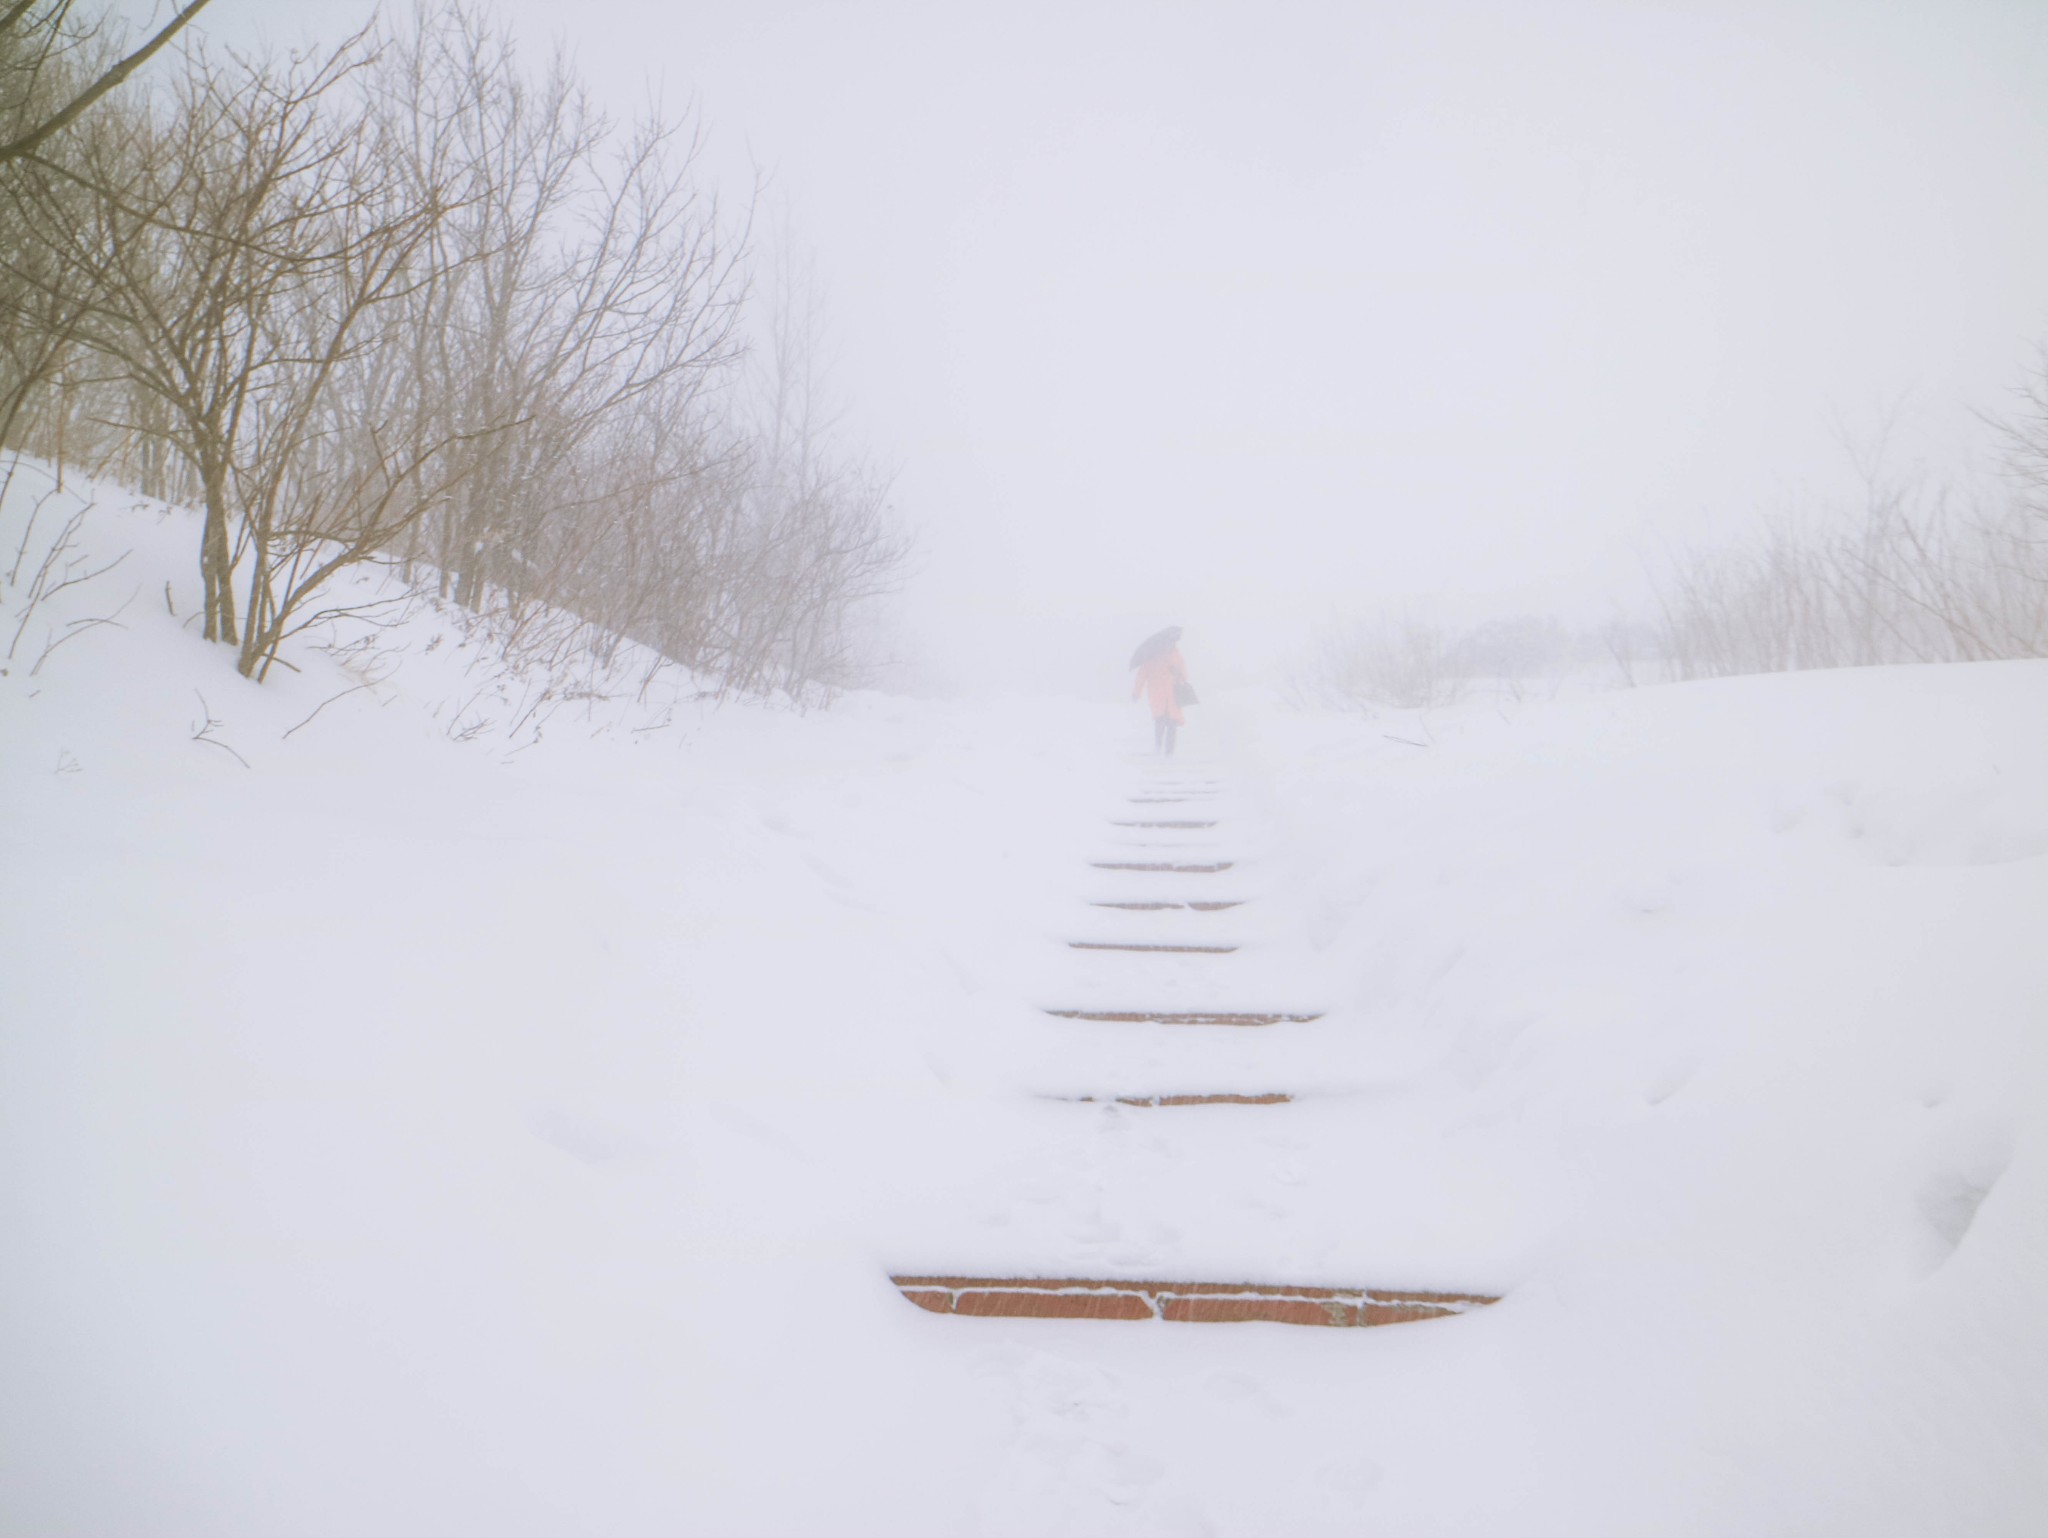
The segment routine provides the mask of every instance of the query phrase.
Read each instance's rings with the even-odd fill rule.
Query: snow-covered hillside
[[[2048,1501],[2048,1334],[2037,1299],[2048,1260],[2048,663],[1793,675],[1372,719],[1292,714],[1249,694],[1201,707],[1170,770],[1137,754],[1150,734],[1121,702],[848,698],[825,714],[716,701],[630,650],[603,676],[501,672],[453,617],[419,602],[300,650],[261,688],[191,633],[191,523],[105,490],[72,532],[79,582],[26,609],[43,552],[81,500],[47,486],[25,463],[0,513],[0,1022],[0,1531],[49,1538],[409,1538],[413,1535],[1480,1535],[2032,1534]],[[904,1301],[891,1272],[1367,1283],[1504,1295],[1463,1318],[1366,1331],[938,1317]],[[1316,1015],[1268,1027],[1172,1026],[1061,1018],[1168,1000]],[[1215,829],[1126,829],[1133,797],[1200,789]],[[1231,868],[1195,877],[1097,869],[1164,846]],[[1115,1096],[1289,1092],[1290,1104],[1133,1108]],[[1243,907],[1153,911],[1090,904],[1200,891]],[[1190,942],[1228,954],[1078,952],[1070,941]]]

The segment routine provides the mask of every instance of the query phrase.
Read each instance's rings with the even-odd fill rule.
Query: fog
[[[1443,1538],[2029,1537],[2048,1498],[2048,708],[2048,0],[1513,0],[1297,4],[418,0],[210,0],[187,35],[102,97],[100,5],[44,0],[0,11],[0,1404],[0,1538],[410,1538],[1430,1534]]]
[[[1260,677],[1337,610],[1413,614],[1452,623],[1529,610],[1587,623],[1641,600],[1643,561],[1664,546],[1739,532],[1775,508],[1826,501],[1846,475],[1842,442],[1896,416],[1893,456],[1950,471],[1982,462],[1984,428],[2048,329],[2048,10],[2032,3],[1619,5],[828,5],[769,0],[678,8],[632,0],[498,5],[533,56],[561,37],[607,104],[694,112],[707,136],[702,164],[737,214],[762,180],[756,235],[787,229],[827,292],[846,431],[894,473],[896,509],[919,538],[918,569],[893,619],[896,687],[1115,691],[1135,637],[1177,622],[1197,676],[1223,683]],[[365,6],[222,2],[206,25],[229,38],[335,36]]]

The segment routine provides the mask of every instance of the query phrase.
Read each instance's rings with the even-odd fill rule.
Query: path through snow
[[[130,558],[16,622],[33,661],[0,681],[0,1529],[53,1538],[330,1538],[1057,1534],[1589,1538],[2032,1536],[2048,1503],[2048,1341],[2038,1297],[2048,1266],[2048,664],[1882,669],[1493,703],[1396,722],[1294,715],[1256,697],[1206,703],[1189,743],[1213,743],[1220,829],[1111,829],[1132,810],[1184,810],[1184,792],[1129,799],[1138,720],[1088,702],[847,700],[825,717],[703,702],[671,674],[533,717],[540,679],[492,679],[454,617],[420,606],[375,642],[396,669],[364,689],[360,649],[254,688],[191,634],[190,520],[107,494],[78,527],[87,569]],[[1184,1328],[935,1316],[905,1302],[889,1271],[1244,1278],[1503,1292],[1492,1308],[1411,1329]],[[1319,1017],[1250,1029],[1061,1018],[1047,1009],[1134,1013],[1165,1001]],[[1093,870],[1107,839],[1219,844],[1201,874]],[[1230,955],[1078,951],[1069,942],[1212,934]],[[1292,1093],[1286,1105],[1119,1106],[1222,1087]],[[22,541],[18,502],[0,509],[0,549]]]

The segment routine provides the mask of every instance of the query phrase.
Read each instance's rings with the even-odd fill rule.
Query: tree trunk
[[[203,587],[204,639],[232,645],[239,643],[232,578],[232,558],[228,530],[226,470],[210,455],[201,466],[205,505],[205,520],[202,539],[201,568]]]

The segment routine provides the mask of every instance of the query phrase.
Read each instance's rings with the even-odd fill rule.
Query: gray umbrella
[[[1134,669],[1174,648],[1183,632],[1180,626],[1170,626],[1156,633],[1141,642],[1132,655],[1129,666]]]

